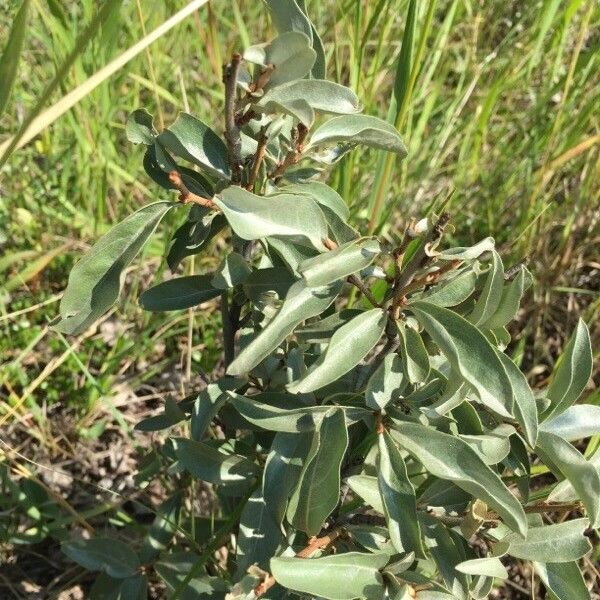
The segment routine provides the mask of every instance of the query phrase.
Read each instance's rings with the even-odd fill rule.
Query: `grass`
[[[330,179],[350,205],[356,222],[389,237],[397,235],[408,218],[417,217],[447,198],[455,229],[454,240],[465,245],[490,234],[495,237],[509,266],[526,256],[538,282],[522,314],[517,350],[536,381],[546,379],[565,337],[580,313],[594,329],[595,349],[599,349],[600,273],[597,256],[600,239],[600,189],[598,185],[600,125],[596,109],[600,67],[600,10],[596,2],[547,0],[542,2],[442,0],[412,3],[412,28],[408,0],[356,0],[313,2],[308,7],[326,45],[329,77],[351,86],[364,101],[365,113],[387,117],[398,125],[410,152],[402,164],[373,152],[352,153],[344,158]],[[124,401],[150,407],[167,390],[180,397],[199,381],[198,372],[211,370],[216,360],[214,309],[210,305],[192,314],[146,315],[136,305],[137,292],[150,283],[166,250],[167,234],[178,224],[168,219],[144,255],[151,269],[130,269],[123,299],[96,331],[68,340],[48,330],[72,263],[93,240],[134,209],[164,195],[143,173],[140,150],[126,142],[124,128],[127,112],[142,105],[168,125],[184,107],[212,123],[222,102],[220,67],[226,54],[274,33],[261,4],[237,1],[230,3],[210,2],[166,33],[41,130],[39,135],[9,156],[0,170],[0,429],[10,425],[34,437],[53,456],[72,456],[72,439],[95,440],[116,422],[126,432],[131,424]],[[107,3],[100,18],[94,1],[67,2],[32,0],[14,87],[0,121],[0,144],[82,84],[185,6],[184,1]],[[0,46],[4,46],[19,3],[0,0]],[[74,415],[68,433],[49,417],[56,406],[69,406]],[[214,259],[199,259],[185,268],[203,272],[218,256],[218,247]],[[14,471],[28,465],[5,450],[5,462]]]

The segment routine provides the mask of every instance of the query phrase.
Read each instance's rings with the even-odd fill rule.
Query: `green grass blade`
[[[21,6],[14,20],[7,43],[0,59],[0,80],[2,83],[0,86],[0,116],[2,115],[8,103],[10,95],[17,73],[21,51],[25,37],[27,24],[30,1],[25,0]]]
[[[393,116],[394,125],[399,129],[402,127],[407,116],[416,80],[420,70],[423,55],[430,30],[437,0],[430,0],[427,9],[414,62],[412,58],[412,49],[417,17],[416,12],[416,1],[411,0],[401,48],[394,87],[394,94],[388,114],[388,119]],[[370,219],[368,227],[368,234],[373,233],[379,224],[383,202],[389,188],[391,174],[395,159],[395,156],[387,155],[381,159],[378,167],[369,208],[370,212]]]

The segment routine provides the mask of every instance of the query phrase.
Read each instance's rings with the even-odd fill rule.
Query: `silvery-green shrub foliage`
[[[168,398],[163,413],[140,422],[139,431],[172,431],[147,471],[170,479],[173,492],[159,508],[155,521],[138,543],[103,537],[67,542],[63,550],[77,563],[100,573],[91,593],[96,598],[145,598],[148,582],[162,580],[169,598],[203,599],[298,598],[482,599],[507,576],[508,557],[528,561],[553,598],[568,600],[590,598],[578,562],[592,547],[583,532],[600,524],[600,451],[587,459],[572,442],[600,433],[600,407],[577,402],[592,371],[589,331],[581,320],[565,349],[548,387],[536,394],[505,350],[511,340],[507,329],[531,280],[525,266],[507,273],[490,237],[471,247],[447,247],[443,238],[449,216],[432,214],[389,240],[362,236],[349,224],[347,203],[318,177],[322,170],[348,152],[365,146],[405,157],[406,147],[388,122],[363,114],[354,91],[325,79],[323,46],[309,20],[295,3],[270,3],[279,37],[234,56],[225,69],[224,133],[185,112],[159,134],[149,113],[136,109],[126,126],[129,139],[144,148],[144,169],[159,186],[179,192],[179,200],[166,199],[147,205],[116,225],[74,266],[61,304],[59,330],[73,335],[90,327],[117,300],[123,272],[169,211],[182,216],[166,257],[173,276],[142,292],[139,303],[149,311],[182,310],[219,297],[222,309],[224,361],[205,389],[178,403]],[[185,500],[194,479],[212,487],[222,506],[216,523],[198,518],[193,529]],[[208,251],[216,236],[228,242],[230,249],[215,272],[182,276],[175,274],[184,258]],[[531,474],[532,461],[552,472],[558,483],[538,484]],[[359,299],[349,304],[350,288]]]

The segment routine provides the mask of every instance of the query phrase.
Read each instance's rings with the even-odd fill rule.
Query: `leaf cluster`
[[[486,598],[497,580],[506,579],[505,556],[530,561],[552,595],[561,599],[590,597],[576,562],[591,549],[584,530],[600,526],[598,452],[588,460],[571,442],[600,432],[600,412],[596,406],[576,404],[592,371],[589,331],[581,320],[547,389],[535,394],[506,351],[511,339],[507,329],[532,278],[524,266],[507,273],[490,237],[471,247],[446,247],[444,236],[449,217],[440,210],[417,223],[412,221],[395,240],[360,235],[348,222],[347,202],[317,177],[325,167],[360,145],[405,157],[406,149],[396,129],[387,122],[361,113],[359,100],[350,89],[324,79],[324,55],[320,41],[301,4],[269,2],[280,36],[232,57],[224,72],[225,104],[222,132],[184,112],[165,131],[156,132],[151,115],[141,108],[132,114],[126,127],[129,140],[145,147],[144,169],[159,186],[179,192],[178,200],[149,204],[112,228],[73,269],[61,305],[60,331],[72,334],[85,330],[117,300],[124,270],[169,211],[189,211],[173,236],[167,259],[174,276],[142,292],[139,304],[149,311],[176,311],[221,298],[224,362],[203,390],[178,403],[168,398],[163,413],[138,423],[140,431],[168,430],[157,469],[169,474],[176,488],[137,549],[105,537],[67,542],[64,551],[79,564],[102,573],[96,583],[97,598],[110,589],[128,598],[144,597],[149,572],[163,580],[173,598],[256,598],[315,597],[342,600],[357,598]],[[224,525],[202,546],[184,534],[184,496],[194,480],[211,485],[222,506]],[[186,257],[207,251],[216,235],[228,240],[230,249],[215,272],[178,276],[178,266]],[[559,483],[541,489],[531,481],[534,456],[553,473]],[[225,562],[215,562],[214,551],[226,545],[230,551]],[[575,511],[583,517],[554,524],[554,517]],[[353,304],[350,288],[362,296]]]

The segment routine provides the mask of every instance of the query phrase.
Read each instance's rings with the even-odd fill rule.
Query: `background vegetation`
[[[273,30],[261,2],[210,2],[181,22],[81,99],[73,108],[46,126],[33,140],[0,161],[0,498],[17,481],[17,495],[32,527],[22,532],[24,547],[3,546],[0,557],[14,570],[0,576],[0,597],[4,586],[18,597],[25,585],[65,589],[79,574],[35,557],[48,543],[48,523],[94,528],[107,519],[128,523],[150,512],[160,491],[150,486],[134,494],[132,484],[138,444],[148,446],[149,438],[131,434],[131,424],[155,410],[167,391],[179,398],[199,386],[218,358],[213,341],[220,326],[217,307],[210,302],[193,312],[149,315],[137,308],[137,289],[151,282],[166,251],[167,234],[179,224],[167,218],[146,254],[145,269],[131,269],[121,304],[94,329],[70,340],[48,329],[73,262],[90,243],[127,213],[164,195],[142,171],[141,150],[127,143],[124,128],[127,114],[142,104],[168,125],[183,108],[212,123],[217,120],[212,108],[222,100],[221,63],[231,51],[268,38]],[[356,222],[383,232],[402,229],[408,218],[424,215],[433,200],[447,196],[456,242],[466,246],[489,234],[495,237],[508,267],[526,257],[537,281],[517,324],[514,352],[535,383],[546,381],[565,337],[581,314],[592,329],[594,350],[599,350],[600,274],[600,189],[598,184],[600,129],[597,107],[599,74],[600,9],[594,0],[499,1],[442,0],[418,3],[411,61],[399,59],[409,2],[401,0],[311,1],[307,7],[324,40],[330,77],[352,87],[365,102],[365,113],[386,117],[393,87],[407,86],[409,99],[395,120],[410,151],[404,163],[382,165],[380,153],[360,151],[346,156],[331,180],[350,206]],[[24,44],[15,84],[0,122],[0,144],[16,132],[38,104],[49,108],[185,6],[185,2],[110,1],[99,3],[32,0],[23,32]],[[0,47],[4,47],[21,2],[0,0]],[[14,508],[0,505],[0,536],[19,522]],[[390,170],[390,190],[378,184],[382,167]],[[181,268],[202,271],[207,266],[199,260]],[[597,373],[591,401],[600,402]],[[515,580],[526,591],[532,582]]]

